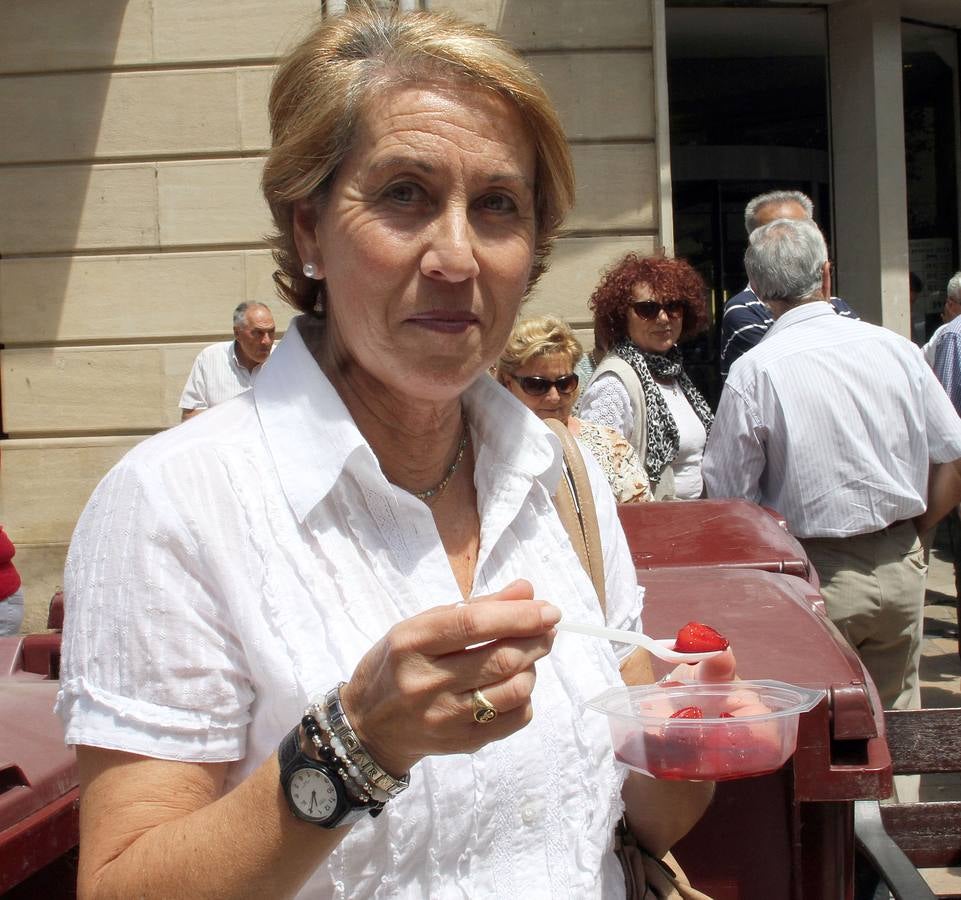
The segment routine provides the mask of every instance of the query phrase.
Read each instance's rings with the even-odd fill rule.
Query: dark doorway
[[[725,300],[744,288],[743,254],[746,240],[742,214],[747,200],[761,192],[777,189],[801,189],[815,202],[815,217],[827,236],[830,232],[830,185],[826,15],[823,9],[806,8],[794,10],[681,6],[668,4],[666,18],[675,252],[696,266],[711,288],[713,321],[708,335],[684,349],[690,372],[714,406],[720,393],[719,356],[719,324]]]
[[[948,280],[958,267],[958,122],[959,102],[958,31],[913,23],[902,23],[902,50],[910,270],[916,277],[916,292],[912,299],[912,338],[922,344],[940,323]]]

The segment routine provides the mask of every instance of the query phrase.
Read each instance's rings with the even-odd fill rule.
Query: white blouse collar
[[[366,483],[369,490],[386,493],[394,490],[382,473],[374,455],[330,381],[326,377],[303,342],[295,319],[253,386],[253,398],[268,447],[286,498],[301,523],[329,492],[345,470]],[[541,421],[504,388],[485,373],[465,392],[464,403],[472,430],[477,464],[474,478],[481,498],[501,490],[512,492],[516,481],[529,487],[536,478],[553,494],[560,478],[562,456],[559,441]]]

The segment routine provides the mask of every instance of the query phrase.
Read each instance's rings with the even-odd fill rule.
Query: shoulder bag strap
[[[555,495],[555,507],[583,567],[591,579],[597,593],[602,614],[606,617],[606,595],[603,556],[596,510],[589,479],[580,448],[565,424],[556,419],[546,419],[545,422],[559,438],[564,454],[564,475]],[[622,675],[627,684],[648,684],[656,681],[650,655],[644,648],[637,648],[621,664]]]
[[[591,580],[597,593],[602,613],[606,613],[606,595],[603,556],[596,510],[589,479],[579,447],[566,425],[555,419],[546,419],[546,423],[560,440],[564,456],[564,477],[555,495],[555,503],[559,516],[567,531],[580,561]]]

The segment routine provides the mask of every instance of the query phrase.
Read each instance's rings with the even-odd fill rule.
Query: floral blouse
[[[606,475],[618,503],[644,502],[651,499],[648,479],[634,447],[617,431],[584,419],[576,419],[572,417],[569,422],[572,433],[580,444],[592,454]]]

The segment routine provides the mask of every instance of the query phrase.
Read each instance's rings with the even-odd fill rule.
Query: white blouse
[[[101,482],[80,519],[69,553],[66,576],[67,613],[58,704],[68,743],[105,747],[172,760],[233,761],[226,787],[237,785],[271,754],[309,701],[351,674],[362,655],[395,623],[427,608],[461,598],[428,506],[387,481],[343,404],[292,327],[249,392],[137,446]],[[613,759],[606,720],[583,703],[619,680],[616,655],[607,643],[562,632],[549,656],[538,663],[531,724],[474,754],[427,758],[412,770],[411,787],[377,818],[359,822],[297,896],[322,898],[367,897],[624,897],[623,877],[611,847],[624,771]],[[481,539],[473,594],[485,595],[522,576],[571,620],[601,621],[597,598],[553,509],[550,495],[560,476],[560,446],[544,424],[485,375],[464,396],[473,439]],[[598,505],[607,577],[608,625],[637,628],[641,604],[633,566],[604,475],[586,458]]]
[[[670,385],[655,381],[678,427],[679,441],[678,453],[671,465],[675,479],[674,498],[679,499],[699,499],[703,486],[701,466],[707,435],[706,429],[682,391],[678,387],[676,394]],[[629,439],[634,429],[634,415],[628,391],[619,377],[612,373],[604,373],[590,384],[580,402],[580,414],[582,418],[593,421],[617,431]]]
[[[679,500],[699,499],[703,491],[702,463],[707,437],[707,431],[683,391],[678,387],[656,381],[657,386],[678,428],[679,445],[677,454],[671,464],[675,480],[674,497]]]
[[[634,416],[630,397],[624,384],[616,374],[606,372],[591,381],[579,400],[578,414],[581,418],[615,430],[629,440],[634,430]]]

